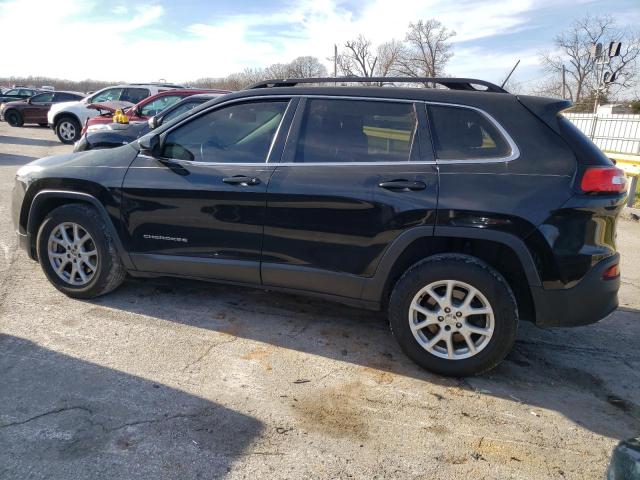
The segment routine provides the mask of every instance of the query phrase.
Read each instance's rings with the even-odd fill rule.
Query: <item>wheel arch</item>
[[[44,189],[37,192],[33,198],[26,213],[26,220],[25,229],[31,240],[31,251],[35,252],[34,246],[39,228],[46,215],[56,208],[73,203],[90,205],[95,208],[105,223],[110,233],[116,248],[123,264],[127,269],[133,268],[133,265],[123,246],[119,235],[104,205],[94,195],[84,192],[62,190]]]
[[[505,232],[462,227],[436,227],[434,235],[433,227],[416,227],[403,233],[388,247],[379,264],[375,274],[363,287],[362,299],[378,301],[385,308],[395,283],[411,265],[432,255],[448,253],[461,253],[470,255],[480,259],[495,269],[504,276],[514,292],[522,320],[534,321],[536,315],[530,286],[541,286],[540,278],[532,256],[525,244],[519,237]]]
[[[77,115],[73,112],[65,110],[62,111],[57,113],[56,113],[53,119],[53,124],[54,128],[57,123],[64,117],[70,117],[77,121],[81,128],[83,127],[82,123]]]

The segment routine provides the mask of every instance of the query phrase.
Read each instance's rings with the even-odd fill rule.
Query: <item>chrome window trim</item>
[[[490,121],[507,142],[510,148],[511,152],[508,156],[502,157],[491,157],[460,159],[438,159],[437,154],[434,147],[434,152],[436,156],[436,162],[444,164],[463,164],[470,163],[474,164],[485,163],[494,163],[509,162],[520,157],[520,152],[518,146],[508,133],[496,119],[487,112],[479,108],[472,106],[449,103],[428,101],[424,105],[431,105],[470,109],[475,111]]]
[[[273,146],[282,124],[281,120],[265,161],[260,163],[202,162],[162,157],[167,160],[178,162],[184,162],[188,165],[201,165],[222,166],[226,165],[249,166],[263,166],[267,165],[284,166],[374,166],[411,165],[465,164],[482,164],[505,163],[515,160],[520,157],[520,151],[516,143],[504,128],[492,115],[478,107],[454,103],[382,97],[349,96],[341,95],[305,94],[273,94],[271,95],[259,95],[235,98],[217,103],[197,113],[197,117],[204,115],[214,110],[231,104],[266,99],[320,98],[346,100],[375,101],[398,103],[409,103],[426,105],[434,105],[468,109],[476,111],[489,120],[506,140],[511,150],[510,156],[502,157],[493,157],[469,159],[437,159],[433,161],[424,161],[380,162],[313,162],[307,163],[299,162],[278,162],[270,161]],[[190,115],[160,135],[164,137],[178,127],[192,120]],[[290,101],[283,115],[283,120],[291,105]],[[139,153],[138,156],[150,159],[155,158]]]
[[[225,165],[248,166],[256,166],[277,165],[277,162],[269,162],[270,157],[283,122],[292,104],[291,100],[294,96],[281,95],[276,98],[285,98],[289,100],[272,140],[264,162],[210,162],[180,159],[169,157],[161,157],[162,159],[171,161],[177,163],[185,162],[185,165],[203,165],[221,166]],[[213,107],[198,113],[197,117],[193,119],[194,121],[199,117],[211,112],[219,107],[229,104],[242,103],[242,99],[234,99],[219,104],[211,105]],[[164,138],[177,128],[184,124],[191,117],[187,117],[182,122],[159,134]],[[155,158],[144,154],[138,153],[138,157],[150,159],[155,159]],[[266,98],[266,96],[256,97],[257,98]],[[141,167],[144,168],[157,168],[155,167]]]

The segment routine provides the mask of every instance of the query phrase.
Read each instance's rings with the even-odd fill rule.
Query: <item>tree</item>
[[[405,39],[405,44],[397,63],[397,68],[398,73],[412,77],[435,77],[444,75],[444,70],[453,53],[450,39],[455,36],[455,32],[446,28],[438,20],[430,19],[425,21],[421,20],[416,23],[410,23]],[[424,86],[429,86],[427,81]]]
[[[404,53],[404,45],[400,42],[394,39],[392,41],[381,44],[377,50],[377,59],[378,57],[375,76],[380,76],[382,77],[391,76],[398,73],[398,62]]]
[[[345,43],[345,49],[337,57],[337,67],[343,76],[351,76],[370,77],[374,76],[376,65],[378,61],[378,56],[374,54],[371,40],[366,39],[363,35],[359,35],[355,40],[350,40]]]
[[[327,70],[325,66],[321,64],[318,58],[311,56],[301,56],[293,60],[289,65],[289,73],[291,78],[302,78],[323,77],[327,76]]]
[[[541,61],[545,70],[553,76],[556,80],[549,82],[550,90],[544,93],[560,96],[562,67],[564,63],[566,79],[566,93],[568,98],[575,102],[579,102],[585,97],[593,96],[598,86],[601,72],[601,67],[591,53],[592,46],[597,43],[602,43],[606,50],[610,42],[621,41],[623,45],[621,56],[613,58],[608,71],[616,73],[616,80],[607,86],[607,91],[630,87],[635,84],[637,75],[637,60],[640,54],[640,36],[636,33],[617,29],[613,17],[607,15],[592,17],[587,15],[575,21],[568,30],[556,36],[554,40],[555,54],[547,52],[541,54]]]
[[[269,66],[264,69],[264,77],[270,79],[288,78],[293,76],[291,73],[290,64],[285,64],[279,63],[277,64],[273,64]]]

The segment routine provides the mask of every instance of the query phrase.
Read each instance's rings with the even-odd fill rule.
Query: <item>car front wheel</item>
[[[55,125],[55,131],[60,141],[65,144],[72,144],[77,141],[80,137],[81,133],[81,127],[79,122],[74,118],[69,116],[65,116],[58,120]]]
[[[59,290],[72,297],[81,298],[90,298],[105,294],[119,286],[124,279],[126,272],[122,265],[109,230],[101,217],[93,207],[86,205],[71,204],[59,207],[50,212],[41,224],[37,238],[37,255],[42,268],[49,281]]]
[[[503,276],[478,258],[453,253],[430,257],[412,266],[397,282],[390,298],[389,311],[391,329],[404,352],[415,362],[425,368],[439,374],[450,376],[466,376],[482,373],[496,366],[510,351],[515,341],[518,321],[517,305],[512,291]]]

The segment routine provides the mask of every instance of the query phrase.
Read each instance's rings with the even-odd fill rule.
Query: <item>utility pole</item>
[[[334,44],[334,78],[337,78],[337,54],[338,56],[337,44]]]
[[[598,76],[597,81],[597,86],[595,94],[594,109],[593,113],[596,114],[598,106],[600,91],[606,91],[608,84],[615,81],[616,75],[610,71],[605,73],[605,67],[610,67],[612,60],[612,58],[620,56],[621,44],[620,42],[610,42],[608,48],[606,48],[600,43],[595,44],[591,47],[590,54],[594,59]],[[598,72],[598,64],[600,68]]]
[[[563,62],[562,67],[562,99],[565,100],[566,98],[566,68]]]

